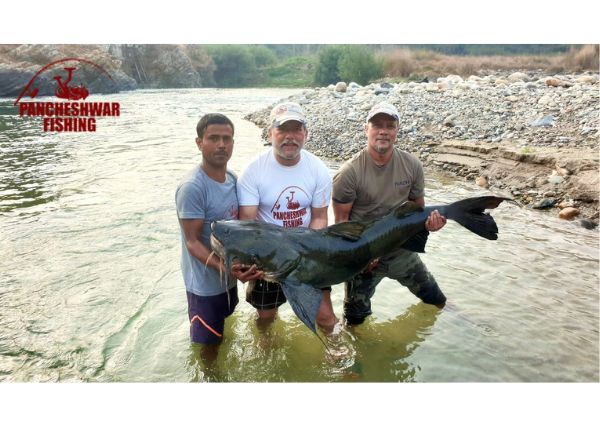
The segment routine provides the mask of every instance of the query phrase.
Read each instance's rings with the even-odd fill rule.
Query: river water
[[[443,231],[431,235],[423,258],[448,298],[449,306],[441,311],[423,304],[395,281],[383,280],[373,298],[373,316],[364,324],[327,338],[328,349],[296,318],[287,303],[280,310],[279,319],[267,330],[256,329],[254,310],[242,300],[229,321],[216,363],[208,366],[201,361],[198,348],[190,345],[185,292],[179,266],[179,231],[174,206],[174,193],[179,179],[201,160],[193,139],[200,114],[219,110],[235,120],[236,142],[230,168],[239,173],[252,158],[264,149],[258,128],[241,117],[298,91],[277,89],[224,90],[212,89],[180,90],[145,90],[93,98],[121,103],[121,117],[99,119],[97,133],[42,134],[39,120],[25,120],[16,115],[11,99],[0,100],[0,380],[16,382],[179,382],[202,381],[237,382],[595,382],[599,381],[598,234],[540,212],[505,203],[492,212],[500,229],[499,241],[485,241],[451,221]],[[444,203],[483,193],[480,188],[464,181],[427,173],[427,204]],[[338,318],[342,315],[343,285],[335,285],[331,298]],[[332,174],[341,164],[327,161]]]

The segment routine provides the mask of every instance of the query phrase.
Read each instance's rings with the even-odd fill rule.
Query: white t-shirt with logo
[[[238,179],[237,186],[239,206],[258,206],[258,221],[273,223],[283,227],[308,227],[311,219],[311,208],[322,208],[328,206],[331,198],[332,180],[326,167],[322,161],[311,153],[304,150],[301,151],[301,159],[295,166],[285,166],[278,163],[272,148],[258,156],[245,170]]]

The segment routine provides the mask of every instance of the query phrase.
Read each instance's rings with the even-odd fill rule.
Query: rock
[[[361,86],[355,82],[350,82],[348,86],[348,89],[351,90],[357,90],[363,87]]]
[[[547,86],[556,87],[560,87],[567,88],[572,86],[573,84],[567,81],[561,80],[557,78],[548,77],[550,78],[546,78],[544,82]]]
[[[475,183],[479,186],[484,188],[488,188],[489,186],[488,182],[486,177],[482,176],[478,176],[477,178],[476,176]]]
[[[347,86],[345,82],[341,82],[340,80],[335,86],[335,91],[343,93],[347,91]]]
[[[456,125],[455,121],[457,116],[452,114],[445,118],[443,122],[443,125],[447,127],[453,127]]]
[[[578,171],[577,174],[569,177],[569,182],[568,187],[571,198],[578,201],[585,202],[598,202],[599,196],[600,176],[597,169],[589,169],[591,170]]]
[[[557,204],[557,207],[562,210],[563,209],[570,207],[574,207],[574,205],[572,201],[568,200],[564,200]]]
[[[578,77],[576,81],[579,83],[586,84],[593,84],[597,83],[598,80],[597,77],[589,75],[585,75]]]
[[[576,208],[572,207],[568,207],[563,209],[559,212],[559,218],[568,220],[573,218],[577,216],[581,212]]]
[[[391,89],[385,88],[380,87],[375,89],[374,92],[375,95],[379,95],[383,94],[385,95],[389,94],[390,90]]]
[[[515,72],[508,76],[508,80],[511,82],[525,81],[528,79],[527,75],[521,72]]]
[[[543,199],[532,206],[533,209],[547,209],[552,207],[557,203],[556,199],[552,198],[545,198]]]
[[[563,177],[568,175],[572,173],[567,169],[565,168],[560,167],[557,163],[555,166],[557,174],[558,175]]]
[[[548,177],[548,183],[556,185],[563,183],[564,179],[563,177],[556,174],[553,174]]]
[[[529,122],[529,125],[533,127],[545,127],[554,126],[554,117],[551,115],[547,115],[540,118]]]
[[[591,230],[592,230],[597,227],[598,223],[595,222],[589,219],[583,219],[579,220],[580,225],[586,229]]]
[[[554,103],[553,98],[548,94],[544,94],[538,101],[538,105],[550,105]]]
[[[109,79],[101,76],[99,71],[95,67],[89,66],[80,66],[74,76],[73,81],[77,80],[77,84],[82,84],[89,90],[90,94],[109,93],[115,93],[121,90],[132,90],[138,87],[136,80],[126,74],[119,67],[120,63],[106,69],[111,78]],[[16,64],[0,63],[0,97],[10,97],[14,99],[19,96],[31,79],[47,62],[38,64],[27,62]],[[56,87],[52,77],[54,73],[46,72],[36,77],[34,85],[38,90],[36,96],[54,95]],[[48,50],[42,45],[34,45],[30,48],[22,49],[23,54],[28,54],[32,48],[34,53],[38,53],[40,61],[51,61],[55,54],[62,55],[54,50]],[[109,62],[109,59],[100,56],[101,60]],[[27,95],[23,100],[32,100]]]

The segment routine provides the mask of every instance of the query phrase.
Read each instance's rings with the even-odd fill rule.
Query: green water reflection
[[[414,382],[420,366],[411,360],[412,355],[431,332],[437,318],[442,313],[437,308],[418,302],[393,319],[377,322],[370,318],[360,326],[339,326],[332,335],[321,335],[327,346],[317,343],[317,337],[313,335],[299,323],[292,323],[279,319],[270,327],[265,330],[258,329],[252,320],[245,320],[239,317],[228,319],[226,326],[226,335],[236,335],[226,338],[213,359],[214,348],[192,343],[186,367],[191,382]],[[207,354],[212,360],[206,360]]]

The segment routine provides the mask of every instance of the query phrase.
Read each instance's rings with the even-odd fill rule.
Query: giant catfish
[[[285,228],[272,224],[255,221],[217,221],[212,224],[211,247],[224,262],[227,271],[234,264],[254,264],[265,273],[264,280],[280,283],[294,313],[316,334],[315,322],[322,295],[321,288],[346,281],[365,269],[372,260],[401,248],[423,253],[429,232],[425,228],[425,222],[432,211],[437,209],[446,218],[454,220],[471,231],[486,239],[497,240],[498,229],[493,217],[483,210],[495,208],[508,197],[483,196],[461,200],[447,205],[439,205],[422,208],[410,201],[403,204],[382,218],[365,222],[351,221],[335,224],[320,230],[304,228]]]

